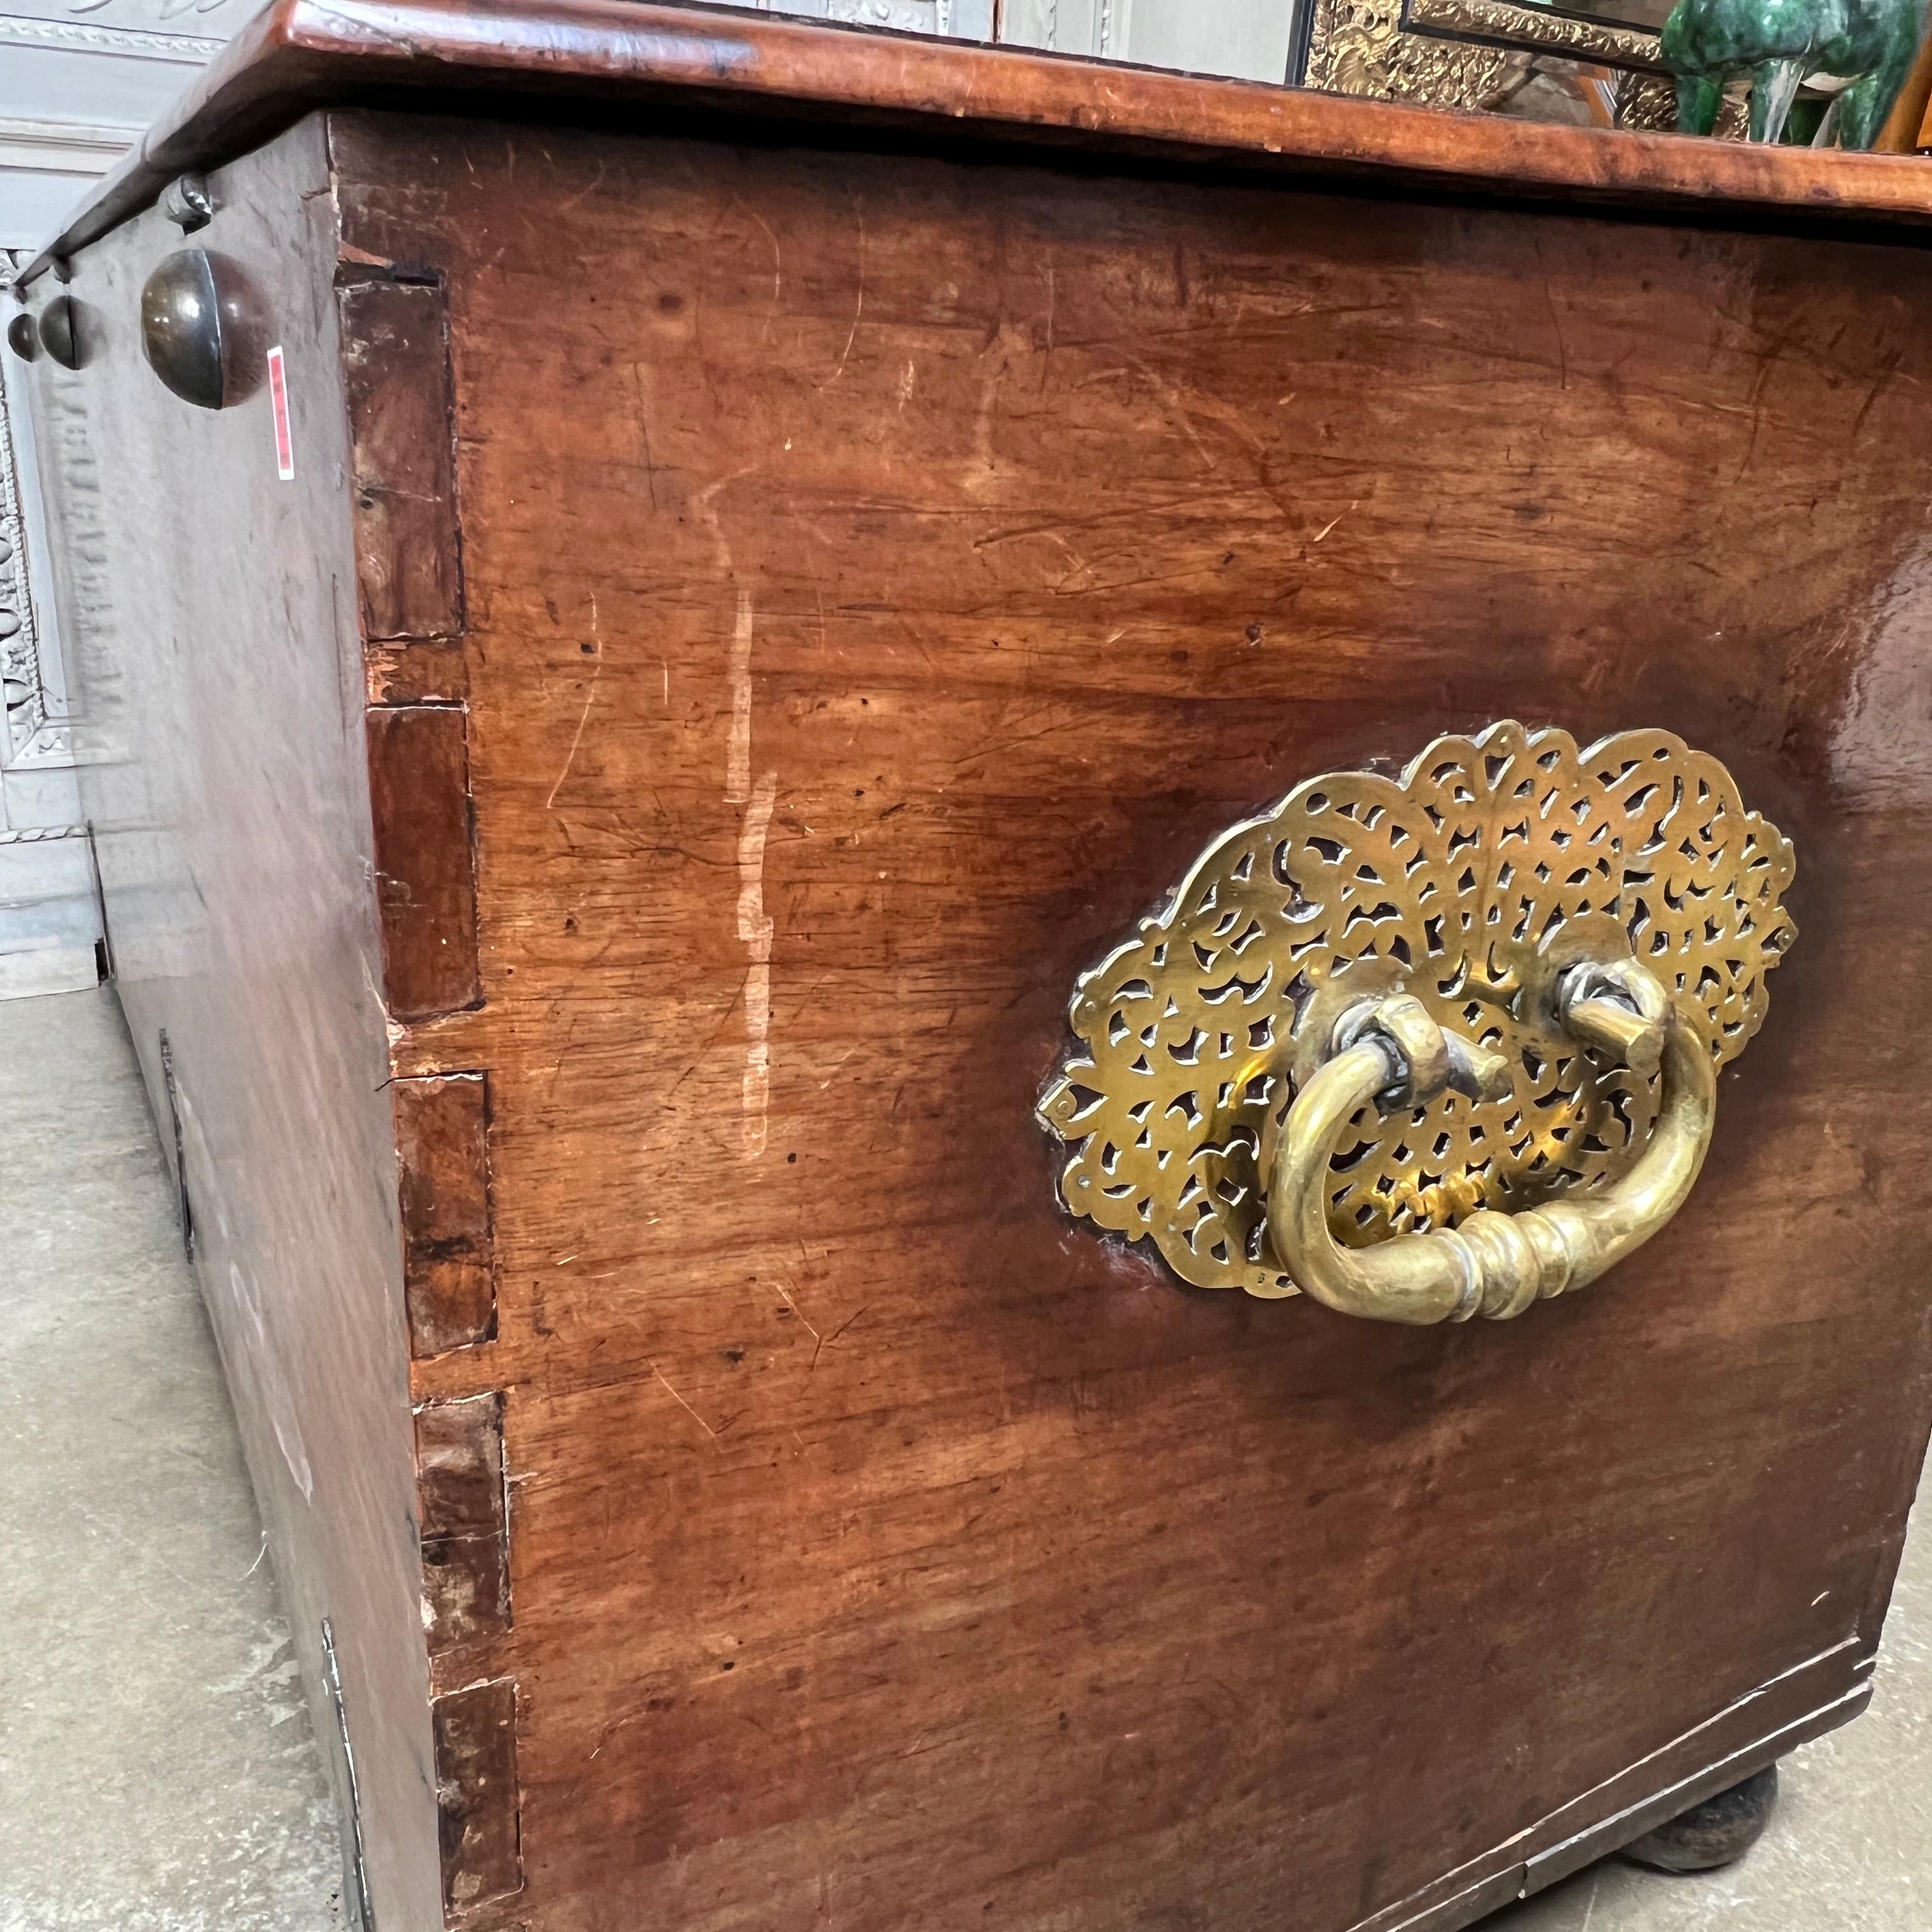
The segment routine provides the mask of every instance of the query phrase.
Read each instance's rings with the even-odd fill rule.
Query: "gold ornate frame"
[[[1675,86],[1662,62],[1657,32],[1553,8],[1505,0],[1313,0],[1301,84],[1343,94],[1472,111],[1489,108],[1533,57],[1545,54],[1616,70],[1634,77],[1624,97],[1622,124],[1656,129],[1675,125]]]

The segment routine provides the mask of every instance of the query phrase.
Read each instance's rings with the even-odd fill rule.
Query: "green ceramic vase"
[[[1749,132],[1754,142],[1780,142],[1799,86],[1807,79],[1824,75],[1849,82],[1838,95],[1825,132],[1844,148],[1868,149],[1876,139],[1912,65],[1926,28],[1927,0],[1678,0],[1661,33],[1663,58],[1678,80],[1679,131],[1708,134],[1714,124],[1726,81],[1742,73],[1752,78]]]

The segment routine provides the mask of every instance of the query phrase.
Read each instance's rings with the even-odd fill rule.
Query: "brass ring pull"
[[[1057,1180],[1060,1204],[1100,1232],[1148,1246],[1179,1281],[1276,1300],[1304,1292],[1353,1313],[1416,1324],[1511,1314],[1608,1269],[1675,1213],[1697,1174],[1712,1117],[1715,1071],[1744,1052],[1767,1013],[1769,976],[1796,937],[1782,899],[1796,873],[1791,842],[1745,802],[1721,763],[1660,729],[1633,728],[1580,749],[1567,734],[1502,721],[1472,736],[1436,739],[1402,770],[1312,772],[1269,810],[1229,826],[1206,846],[1160,905],[1078,980],[1068,1012],[1074,1043],[1038,1103],[1038,1117],[1066,1150]]]
[[[1672,996],[1634,958],[1572,965],[1557,982],[1555,1019],[1580,1046],[1642,1073],[1662,1070],[1661,1101],[1649,1144],[1622,1179],[1590,1199],[1564,1198],[1512,1214],[1480,1210],[1454,1228],[1401,1234],[1363,1250],[1340,1246],[1328,1225],[1331,1166],[1340,1135],[1361,1108],[1379,1096],[1406,1107],[1422,1106],[1452,1087],[1475,1098],[1498,1099],[1510,1090],[1510,1070],[1504,1060],[1436,1023],[1418,999],[1398,992],[1348,1010],[1334,1029],[1328,1058],[1294,1099],[1268,1172],[1266,1222],[1276,1251],[1302,1288],[1328,1306],[1355,1316],[1414,1324],[1516,1316],[1535,1301],[1589,1282],[1640,1246],[1676,1214],[1699,1174],[1712,1130],[1716,1096],[1714,1060],[1683,995]]]

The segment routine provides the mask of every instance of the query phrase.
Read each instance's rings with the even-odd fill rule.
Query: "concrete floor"
[[[334,1811],[314,1742],[212,1337],[178,1242],[170,1189],[117,1006],[104,992],[0,1001],[0,1932],[334,1932],[343,1924]]]
[[[129,1046],[110,996],[88,992],[0,1004],[0,1932],[336,1932],[342,1926],[336,1829],[208,1328],[176,1240],[172,1201]],[[1608,1862],[1486,1922],[1493,1932],[1932,1932],[1932,1534],[1909,1549],[1869,1714],[1785,1761],[1782,1806],[1760,1846],[1727,1873],[1675,1880]]]

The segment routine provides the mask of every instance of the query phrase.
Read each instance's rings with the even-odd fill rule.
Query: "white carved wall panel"
[[[1287,76],[1292,41],[1302,0],[1006,0],[999,21],[1001,42],[1134,64],[1281,83]]]
[[[66,990],[95,984],[98,927],[91,857],[80,814],[54,608],[33,586],[45,578],[44,527],[28,416],[14,403],[11,356],[0,413],[0,683],[5,703],[0,733],[0,997]],[[253,10],[253,0],[4,0],[0,14],[0,250],[28,250],[40,244]],[[11,279],[12,259],[0,254],[0,279]]]
[[[36,247],[87,190],[90,180],[111,166],[138,133],[179,92],[254,9],[252,0],[6,0],[0,9],[0,248]]]

